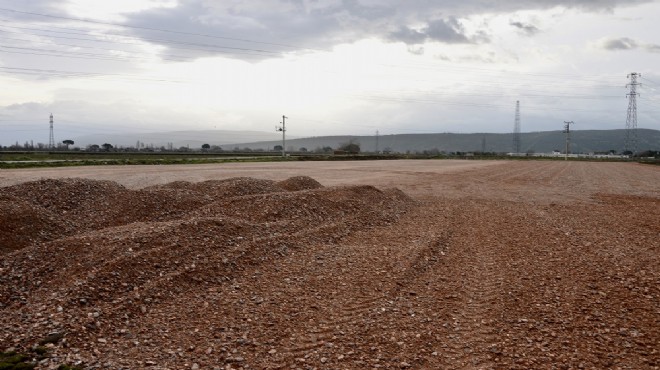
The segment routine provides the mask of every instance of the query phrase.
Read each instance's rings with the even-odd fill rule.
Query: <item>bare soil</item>
[[[0,170],[0,333],[0,350],[13,349],[26,353],[40,344],[48,348],[48,356],[40,361],[37,368],[54,369],[62,363],[102,369],[363,369],[367,368],[468,369],[660,369],[660,167],[628,163],[481,161],[377,161],[126,167],[101,167],[34,170]]]

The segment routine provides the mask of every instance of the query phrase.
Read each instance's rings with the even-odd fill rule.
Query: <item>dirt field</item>
[[[37,367],[47,369],[66,363],[105,369],[363,369],[368,368],[467,369],[660,369],[660,167],[627,163],[512,161],[379,161],[375,162],[321,162],[177,166],[71,168],[40,170],[0,170],[0,311],[0,348],[28,352],[40,343],[49,350]]]

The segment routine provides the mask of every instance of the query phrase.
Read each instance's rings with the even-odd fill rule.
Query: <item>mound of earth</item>
[[[179,182],[131,191],[113,182],[76,179],[43,180],[5,188],[0,203],[12,212],[3,214],[1,240],[7,252],[0,261],[0,325],[3,329],[0,347],[31,348],[56,332],[62,337],[49,364],[82,362],[89,364],[113,357],[144,340],[136,336],[146,328],[160,326],[145,346],[188,331],[188,324],[159,316],[164,309],[187,310],[186,303],[211,291],[238,290],[235,280],[247,276],[279,259],[305,251],[312,245],[333,243],[357,232],[393,222],[413,204],[412,200],[396,189],[382,190],[369,186],[324,188],[313,179],[299,177],[280,182],[243,178],[197,183]],[[134,362],[129,368],[141,367]]]
[[[0,228],[0,254],[8,253],[14,250],[23,248],[33,244],[56,238],[66,229],[66,225],[57,218],[53,212],[43,208],[27,202],[22,199],[7,195],[0,196]]]
[[[307,177],[296,177],[277,183],[273,181],[248,178],[235,178],[224,180],[212,180],[199,183],[179,182],[145,188],[140,190],[130,190],[114,182],[79,179],[41,180],[3,188],[2,203],[8,211],[0,217],[0,253],[20,249],[35,242],[41,242],[101,229],[141,222],[169,221],[179,219],[198,209],[214,205],[219,209],[218,214],[226,214],[224,201],[244,196],[290,192],[323,187],[317,181]],[[253,202],[270,203],[263,198],[254,199],[251,206],[253,211],[260,212],[264,209]],[[240,201],[230,201],[232,207],[240,208]]]
[[[317,189],[323,187],[320,183],[312,178],[307,176],[299,176],[295,177],[292,177],[286,180],[277,183],[278,186],[286,190],[291,191]]]

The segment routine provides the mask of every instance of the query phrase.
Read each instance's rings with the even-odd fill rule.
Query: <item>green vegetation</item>
[[[311,161],[381,160],[404,159],[440,159],[495,160],[564,160],[564,157],[535,157],[531,156],[511,157],[495,153],[447,153],[431,150],[418,153],[394,154],[382,154],[363,152],[358,154],[346,152],[342,154],[301,152],[295,152],[284,158],[278,152],[226,152],[222,153],[140,152],[78,152],[74,151],[64,152],[4,152],[0,151],[0,169],[47,167],[91,166],[104,165],[158,165],[181,164],[203,164],[241,162]],[[657,164],[659,159],[651,157],[630,159],[620,158],[568,158],[572,161],[637,161],[645,163]]]
[[[35,353],[40,356],[44,356],[47,354],[48,350],[47,348],[42,346],[39,346],[34,349],[34,351]]]
[[[31,359],[38,361],[40,361],[48,357],[48,348],[41,346],[39,346],[33,349],[34,354],[32,356],[24,354],[20,354],[14,351],[8,352],[0,352],[0,370],[28,370],[36,368],[36,363],[32,362]],[[83,370],[83,367],[71,365],[60,365],[57,370]]]
[[[15,352],[0,352],[0,370],[19,370],[34,369],[36,365],[33,363],[29,362],[29,358],[27,355],[19,354]]]
[[[219,163],[243,161],[264,161],[283,160],[280,156],[267,153],[233,153],[229,154],[199,153],[134,153],[72,152],[0,152],[0,168],[64,167],[73,166],[114,165],[154,165]]]

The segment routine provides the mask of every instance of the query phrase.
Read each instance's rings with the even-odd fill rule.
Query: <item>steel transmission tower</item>
[[[565,160],[568,160],[569,153],[570,147],[570,125],[575,123],[572,121],[564,121],[564,129],[563,133],[567,134],[566,135],[565,154]]]
[[[54,122],[53,115],[51,112],[50,119],[50,129],[49,142],[48,147],[51,149],[55,148],[54,134],[53,129],[53,124]]]
[[[512,149],[514,153],[520,153],[521,147],[521,134],[520,111],[520,106],[519,101],[516,101],[515,122],[514,126],[513,139],[513,147]]]
[[[641,74],[633,72],[627,76],[630,80],[626,87],[630,87],[630,91],[627,95],[629,100],[629,104],[627,112],[625,146],[624,150],[632,152],[634,154],[637,149],[637,106],[636,99],[637,95],[636,88],[642,84],[637,82],[637,78],[642,76]]]

